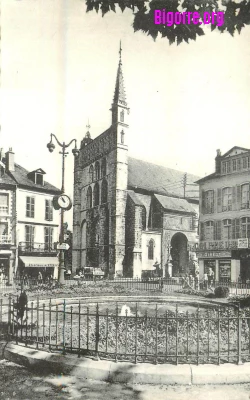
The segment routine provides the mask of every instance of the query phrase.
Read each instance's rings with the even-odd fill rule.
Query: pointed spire
[[[122,60],[121,56],[122,52],[121,42],[120,40],[119,57],[119,61],[117,73],[115,89],[114,97],[113,101],[113,105],[117,105],[119,103],[125,106],[127,106],[125,89],[124,86],[124,82],[122,70]]]

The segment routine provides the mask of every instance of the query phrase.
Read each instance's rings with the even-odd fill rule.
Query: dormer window
[[[43,185],[43,175],[38,173],[36,173],[35,176],[35,183],[41,185]]]
[[[43,186],[44,184],[44,179],[43,177],[45,173],[42,169],[38,169],[38,170],[33,171],[27,174],[28,178],[34,182],[35,184]]]

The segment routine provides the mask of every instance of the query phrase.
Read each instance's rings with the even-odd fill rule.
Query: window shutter
[[[218,221],[215,221],[214,224],[214,240],[217,240],[217,225]]]
[[[202,221],[200,224],[200,240],[204,240],[204,224]]]
[[[34,219],[35,213],[35,209],[34,211],[35,205],[35,199],[33,198],[31,198],[31,217],[33,217]]]
[[[221,240],[221,229],[222,221],[217,221],[217,234],[218,240]]]
[[[237,208],[236,193],[236,187],[233,186],[232,189],[232,210],[236,210]]]
[[[241,238],[240,237],[240,219],[238,218],[236,219],[235,220],[235,239]]]
[[[240,210],[241,208],[241,186],[239,185],[236,186],[237,194],[237,209]]]
[[[212,213],[216,212],[215,211],[215,192],[213,189],[212,194]]]
[[[206,213],[205,204],[205,192],[206,191],[202,190],[201,195],[201,213],[205,214]]]
[[[218,188],[217,191],[217,212],[221,212],[222,210],[222,192],[221,188]]]
[[[235,239],[236,237],[236,220],[235,219],[231,219],[232,227],[232,239]]]

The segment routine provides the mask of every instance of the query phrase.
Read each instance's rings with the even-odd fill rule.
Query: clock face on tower
[[[72,203],[70,197],[65,194],[60,194],[62,195],[56,196],[54,197],[53,202],[54,208],[58,210],[59,209],[68,210],[72,207]]]

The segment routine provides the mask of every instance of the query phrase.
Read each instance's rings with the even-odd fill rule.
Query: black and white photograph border
[[[248,138],[250,123],[250,1],[198,1],[28,0],[1,0],[1,105],[0,174],[0,399],[55,399],[152,399],[179,399],[204,398],[245,400],[250,398],[250,149]]]

